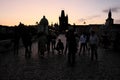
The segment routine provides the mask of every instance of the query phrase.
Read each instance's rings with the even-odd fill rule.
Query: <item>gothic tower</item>
[[[110,26],[114,24],[113,21],[115,20],[112,19],[112,15],[111,10],[109,10],[108,17],[106,20],[106,21],[105,25],[108,26]]]
[[[64,10],[61,11],[61,16],[59,18],[59,26],[60,24],[59,28],[60,32],[63,32],[68,29],[68,15],[65,16]]]

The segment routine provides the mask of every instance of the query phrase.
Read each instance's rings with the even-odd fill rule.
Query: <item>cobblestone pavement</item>
[[[67,66],[67,55],[61,55],[55,54],[58,52],[52,53],[51,53],[48,55],[46,51],[45,56],[44,58],[39,57],[37,51],[37,42],[35,42],[32,46],[32,51],[31,58],[25,58],[24,53],[24,48],[20,48],[18,56],[14,56],[12,51],[10,51],[10,52],[0,56],[0,80],[120,80],[120,55],[116,53],[110,52],[112,51],[107,51],[99,48],[98,51],[98,61],[90,61],[90,57],[88,54],[84,56],[78,56],[78,54],[76,54],[76,63],[75,67],[71,67]],[[59,36],[60,39],[61,37],[63,41],[65,41],[64,36]]]

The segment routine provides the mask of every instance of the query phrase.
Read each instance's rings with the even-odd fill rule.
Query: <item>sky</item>
[[[71,24],[82,25],[85,21],[87,25],[88,24],[104,24],[106,19],[107,19],[108,15],[108,12],[110,8],[112,12],[112,18],[114,19],[114,23],[119,24],[120,24],[120,0],[0,0],[0,25],[7,25],[12,26],[17,25],[21,22],[25,24],[26,25],[34,25],[37,23],[35,22],[40,22],[41,18],[45,15],[49,22],[49,25],[56,23],[60,24],[59,23],[59,17],[61,14],[61,10],[64,10],[66,15],[68,15],[68,22]]]

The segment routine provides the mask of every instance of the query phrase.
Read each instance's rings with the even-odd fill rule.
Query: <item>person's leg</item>
[[[47,50],[49,55],[50,49],[50,43],[47,44]]]
[[[32,44],[31,42],[29,48],[30,46],[30,54],[32,51]]]
[[[19,45],[18,43],[16,47],[17,51],[17,56],[19,52]]]
[[[61,53],[63,54],[63,49],[61,49]]]
[[[66,55],[68,47],[68,43],[66,41],[66,44],[64,54]]]
[[[73,51],[72,56],[72,64],[74,67],[75,63],[75,53]]]
[[[55,42],[54,40],[53,47],[55,49],[56,40]]]
[[[58,53],[59,55],[60,53],[60,49],[57,49]]]
[[[52,52],[54,52],[54,44],[52,40]]]
[[[28,46],[25,46],[25,56],[29,55],[28,54]]]
[[[93,62],[94,50],[93,45],[91,45],[91,59]]]
[[[71,54],[72,53],[68,52],[68,63],[70,66],[71,62]]]
[[[14,55],[16,55],[16,49],[17,51],[16,45],[14,42]]]
[[[42,56],[44,56],[44,50],[42,48],[41,51],[40,51]]]
[[[38,42],[38,53],[40,56],[40,44]]]
[[[79,55],[80,55],[83,47],[83,43],[80,44],[80,48]]]
[[[85,46],[86,50],[88,50],[88,45],[86,41]]]
[[[98,59],[97,48],[95,48],[94,50],[96,61]]]
[[[83,49],[83,55],[85,55],[85,50],[86,44],[84,43],[82,47]]]

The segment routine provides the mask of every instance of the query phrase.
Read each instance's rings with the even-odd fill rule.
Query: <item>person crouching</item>
[[[64,46],[62,41],[60,40],[62,39],[58,39],[58,43],[57,44],[56,49],[58,52],[58,54],[62,54],[61,53],[63,54]]]

